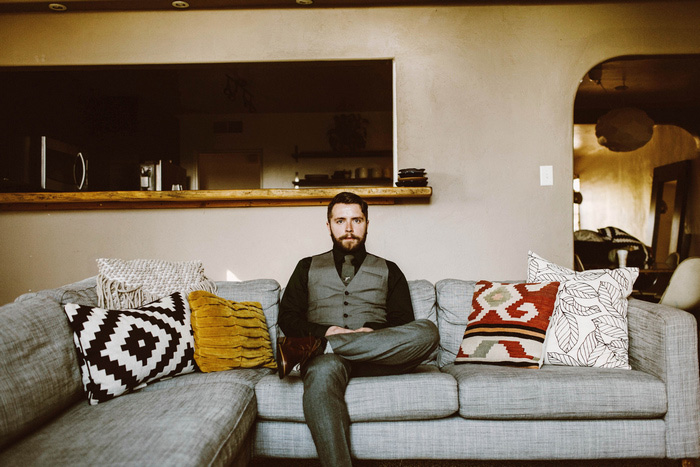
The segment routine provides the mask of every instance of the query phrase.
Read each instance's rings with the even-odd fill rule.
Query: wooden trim
[[[246,207],[302,206],[311,206],[324,205],[338,193],[344,191],[351,191],[361,196],[370,204],[395,204],[397,200],[428,199],[432,196],[432,187],[396,187],[352,188],[334,187],[336,188],[291,189],[222,190],[168,191],[132,191],[51,193],[47,192],[29,193],[0,193],[0,211],[92,210],[115,209],[136,209]]]
[[[334,0],[327,0],[309,5],[299,6],[294,1],[286,0],[202,0],[195,2],[191,2],[186,11],[220,9],[295,9],[350,8],[418,6],[447,6],[473,3],[480,0]],[[72,12],[89,11],[113,11],[176,10],[169,2],[150,0],[69,0],[61,3],[67,5],[67,10],[53,14],[68,14]],[[52,12],[45,0],[5,0],[0,3],[0,13],[17,13]],[[534,0],[520,0],[524,3],[536,1]]]

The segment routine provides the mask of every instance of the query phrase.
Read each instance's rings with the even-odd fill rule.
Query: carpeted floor
[[[383,461],[357,461],[353,462],[353,467],[680,467],[680,461],[661,459],[623,459],[617,460],[605,459],[603,460],[577,460],[555,461],[489,461],[457,460],[405,460]],[[279,459],[255,458],[248,464],[252,467],[320,467],[319,461],[312,459]]]

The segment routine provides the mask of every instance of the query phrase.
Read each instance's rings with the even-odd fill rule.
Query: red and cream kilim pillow
[[[542,354],[545,336],[553,310],[560,282],[524,283],[513,284],[484,281],[479,281],[476,285],[472,301],[472,311],[469,317],[463,340],[456,358],[455,363],[482,363],[506,365],[528,368],[540,368],[543,362]]]

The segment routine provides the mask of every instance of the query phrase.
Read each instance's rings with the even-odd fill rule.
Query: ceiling
[[[669,56],[632,56],[613,59],[604,62],[595,67],[582,78],[574,103],[574,122],[578,124],[587,124],[596,123],[597,119],[609,110],[616,107],[637,107],[643,110],[658,124],[675,124],[685,128],[693,134],[700,134],[700,55],[673,55]]]
[[[613,108],[622,107],[634,107],[644,110],[655,124],[670,124],[683,128],[696,138],[700,133],[700,55],[673,55],[669,56],[634,56],[618,58],[606,61],[596,66],[582,78],[575,100],[574,109],[574,156],[596,155],[603,149],[597,142],[596,123],[599,118]]]

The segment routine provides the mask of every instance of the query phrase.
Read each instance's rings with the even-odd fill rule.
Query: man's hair
[[[365,217],[365,220],[368,220],[368,205],[360,196],[350,192],[341,192],[336,195],[331,201],[328,206],[327,211],[327,218],[330,222],[332,215],[332,211],[333,207],[337,204],[356,204],[360,206],[361,210]]]

